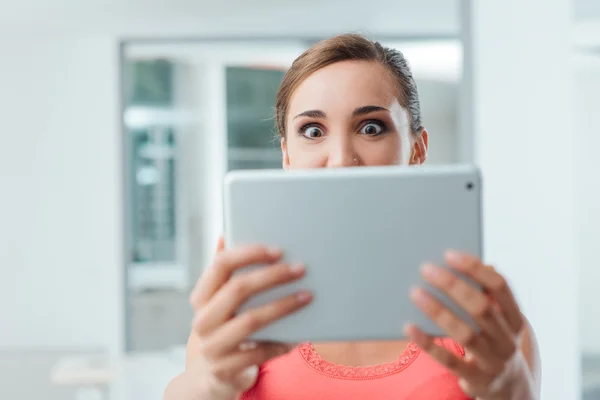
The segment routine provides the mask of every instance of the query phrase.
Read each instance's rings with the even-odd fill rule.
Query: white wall
[[[0,127],[2,142],[0,146],[0,181],[2,185],[2,206],[0,210],[0,321],[0,347],[42,347],[46,348],[97,347],[114,350],[120,348],[122,296],[121,156],[118,111],[118,48],[114,39],[102,37],[56,38],[0,39],[0,53],[3,61],[0,70]]]
[[[598,306],[600,302],[600,258],[598,254],[600,247],[600,163],[598,159],[600,148],[600,115],[597,108],[600,103],[600,55],[593,56],[578,56],[575,68],[574,95],[575,116],[574,129],[568,133],[574,137],[575,157],[575,209],[576,227],[579,256],[579,325],[582,342],[582,351],[589,354],[600,355],[600,318],[598,318]]]
[[[466,58],[475,73],[470,76],[473,92],[471,115],[475,138],[474,155],[476,163],[481,166],[483,178],[484,232],[484,251],[486,260],[496,265],[512,285],[523,311],[533,325],[541,351],[543,384],[541,399],[579,399],[581,385],[578,319],[577,263],[578,259],[574,216],[575,202],[574,184],[576,148],[574,139],[573,76],[571,61],[571,0],[505,0],[501,2],[482,2],[472,0],[468,3],[470,15],[466,18],[472,30]],[[545,9],[544,18],[539,18],[540,9]]]

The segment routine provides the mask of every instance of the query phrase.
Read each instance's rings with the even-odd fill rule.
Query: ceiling
[[[285,33],[289,35],[325,35],[350,30],[358,30],[370,33],[403,36],[455,36],[459,29],[459,0],[369,0],[369,12],[365,12],[365,3],[361,0],[328,1],[314,0],[293,1],[275,0],[93,0],[3,0],[0,4],[0,32],[28,34],[39,32],[48,33],[116,34],[122,36],[177,36],[268,35]],[[574,0],[574,15],[577,21],[595,25],[600,32],[600,0]]]
[[[369,10],[386,10],[387,12],[365,12],[363,0],[346,0],[338,2],[313,0],[294,1],[270,0],[222,0],[218,1],[198,0],[26,0],[13,1],[5,0],[0,3],[0,31],[35,32],[59,32],[113,33],[128,35],[170,34],[185,35],[211,34],[218,35],[231,32],[235,34],[270,34],[280,32],[284,29],[291,34],[313,32],[317,35],[342,30],[358,29],[379,32],[403,32],[424,35],[454,33],[457,29],[457,14],[458,0],[370,0]]]

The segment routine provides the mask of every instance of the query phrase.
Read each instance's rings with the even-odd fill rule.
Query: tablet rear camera
[[[468,182],[466,185],[466,189],[468,190],[472,190],[474,188],[474,184],[472,182]]]

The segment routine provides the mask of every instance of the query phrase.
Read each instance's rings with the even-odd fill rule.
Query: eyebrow
[[[372,105],[368,105],[366,106],[358,107],[352,112],[353,117],[359,116],[367,114],[378,111],[390,111],[384,107]],[[301,117],[307,117],[311,118],[324,119],[327,117],[325,112],[321,110],[307,110],[295,116],[294,119]]]
[[[389,110],[383,107],[372,105],[366,105],[368,106],[359,107],[354,110],[352,115],[355,117],[379,111],[389,111]]]

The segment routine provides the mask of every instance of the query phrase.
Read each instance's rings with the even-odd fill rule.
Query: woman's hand
[[[460,319],[433,296],[420,288],[413,290],[410,295],[415,304],[444,330],[448,336],[464,346],[466,354],[464,360],[434,343],[433,338],[411,324],[406,327],[406,335],[439,362],[451,370],[458,376],[460,385],[466,394],[475,398],[488,400],[505,399],[534,400],[537,396],[533,376],[521,351],[521,340],[527,324],[505,279],[490,266],[485,265],[477,258],[450,250],[446,255],[445,260],[450,267],[468,276],[483,287],[483,292],[474,288],[447,269],[429,264],[423,265],[422,274],[428,283],[439,289],[470,314],[481,330],[477,333],[466,323]]]
[[[304,275],[304,268],[300,265],[288,265],[279,262],[282,256],[280,251],[254,245],[224,250],[222,238],[213,264],[204,272],[192,294],[190,300],[196,314],[186,354],[186,372],[172,382],[165,398],[171,393],[179,400],[197,399],[210,400],[233,400],[242,392],[253,386],[257,378],[258,366],[269,359],[279,356],[291,350],[292,346],[280,343],[247,343],[249,336],[275,321],[300,309],[311,301],[310,293],[301,292],[237,315],[238,309],[254,295],[277,286],[296,281]],[[235,271],[254,264],[266,264],[264,268],[255,269],[249,272],[232,276]]]

